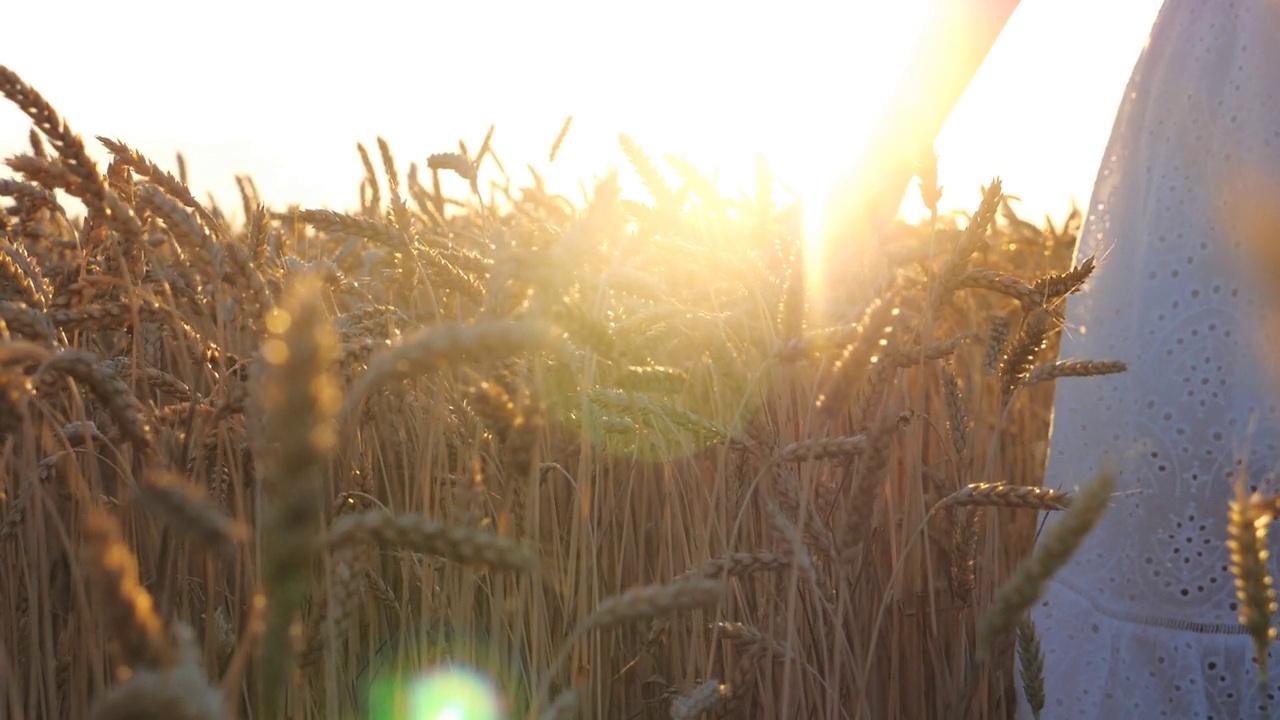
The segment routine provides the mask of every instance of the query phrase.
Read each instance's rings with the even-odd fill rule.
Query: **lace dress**
[[[1046,486],[1069,490],[1090,480],[1103,457],[1113,458],[1120,471],[1118,493],[1100,524],[1033,611],[1045,652],[1046,718],[1280,718],[1280,650],[1272,653],[1268,683],[1257,681],[1252,643],[1239,624],[1225,543],[1227,509],[1237,475],[1247,466],[1250,486],[1276,487],[1269,478],[1280,464],[1280,398],[1256,348],[1280,348],[1261,320],[1267,304],[1247,270],[1249,246],[1239,241],[1238,216],[1224,210],[1248,170],[1280,180],[1280,0],[1165,0],[1120,107],[1076,254],[1098,256],[1100,267],[1081,294],[1068,299],[1061,358],[1126,360],[1128,373],[1097,378],[1059,380]],[[1020,717],[1031,717],[1023,699]]]

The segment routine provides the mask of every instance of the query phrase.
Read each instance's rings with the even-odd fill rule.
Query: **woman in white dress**
[[[1238,200],[1280,178],[1280,0],[1165,0],[1122,100],[1088,210],[1077,257],[1098,256],[1099,266],[1081,294],[1068,299],[1061,358],[1123,360],[1129,372],[1059,386],[1045,486],[1069,490],[1088,481],[1107,457],[1120,469],[1117,493],[1106,515],[1033,611],[1045,654],[1045,718],[1280,718],[1280,656],[1269,661],[1270,677],[1259,682],[1252,643],[1240,624],[1228,562],[1226,517],[1236,478],[1246,471],[1250,486],[1276,487],[1266,478],[1280,465],[1280,398],[1267,372],[1280,341],[1251,265],[1258,249],[1245,236],[1253,206]],[[1015,3],[1008,0],[938,0],[946,6],[965,5],[998,31]],[[933,126],[912,129],[911,143],[928,142],[941,126],[944,111]],[[938,77],[952,103],[968,81]],[[889,179],[899,193],[903,161]],[[1088,38],[1080,38],[1081,52],[1089,52]],[[1270,238],[1280,244],[1280,226]]]

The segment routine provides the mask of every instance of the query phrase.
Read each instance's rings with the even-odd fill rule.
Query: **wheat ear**
[[[82,556],[104,599],[104,623],[115,636],[117,654],[123,666],[121,672],[125,675],[137,668],[168,669],[175,661],[175,651],[163,623],[155,609],[153,598],[140,583],[136,558],[124,541],[117,520],[103,509],[93,508],[86,513],[83,525]]]
[[[164,518],[175,531],[189,535],[198,541],[221,552],[228,553],[247,539],[248,533],[244,525],[234,520],[210,503],[204,488],[176,474],[167,472],[152,472],[140,486],[137,498],[156,514]]]
[[[299,666],[304,670],[310,669],[322,658],[328,638],[341,639],[354,622],[363,600],[365,585],[363,575],[367,567],[357,553],[349,550],[336,554],[333,561],[333,569],[327,596],[319,598],[318,609],[313,614],[306,635],[306,641],[299,656]],[[331,625],[333,633],[330,637],[326,627]]]
[[[179,659],[172,668],[165,670],[146,669],[135,672],[124,682],[111,688],[93,703],[90,714],[90,720],[228,720],[231,716],[227,709],[225,700],[219,689],[211,685],[199,660],[199,653],[191,629],[183,624],[173,628],[178,641]]]
[[[1125,363],[1117,361],[1079,361],[1063,360],[1036,365],[1020,383],[1025,386],[1052,380],[1062,377],[1076,377],[1099,376],[1124,372],[1128,369]]]
[[[67,168],[86,186],[93,186],[102,191],[102,181],[95,164],[89,156],[81,138],[73,132],[52,107],[38,92],[27,85],[15,72],[0,64],[0,92],[27,114],[37,128],[49,139],[50,143],[65,162]]]
[[[745,576],[758,572],[780,570],[790,567],[791,562],[787,557],[766,551],[732,553],[708,560],[699,568],[681,575],[680,580],[699,575],[714,579]]]
[[[1059,511],[1069,508],[1072,498],[1070,494],[1048,488],[1027,486],[1011,485],[1003,483],[976,483],[967,486],[941,500],[935,507],[935,511],[953,507],[987,506]]]
[[[212,231],[221,231],[220,223],[197,201],[183,181],[162,170],[139,152],[119,141],[98,136],[97,140],[116,158],[142,176],[148,179],[181,204],[196,213],[205,227]]]
[[[374,355],[369,362],[369,367],[350,390],[341,414],[344,425],[350,422],[356,410],[372,392],[390,382],[441,369],[450,363],[462,360],[495,360],[509,357],[519,352],[541,348],[551,340],[550,329],[543,325],[518,321],[497,320],[473,325],[449,324],[435,326],[405,337],[401,342]]]
[[[1267,653],[1270,643],[1276,639],[1277,631],[1272,625],[1272,619],[1277,609],[1276,595],[1268,568],[1269,552],[1267,545],[1268,530],[1273,517],[1272,510],[1259,494],[1247,495],[1242,474],[1236,488],[1236,498],[1229,503],[1228,541],[1227,545],[1230,552],[1230,569],[1234,577],[1239,605],[1239,619],[1253,641],[1258,669],[1258,680],[1265,684],[1267,675]]]
[[[783,448],[780,455],[783,460],[791,462],[801,462],[811,460],[846,459],[860,456],[866,451],[868,444],[868,437],[864,434],[849,436],[825,438],[809,438],[796,441]]]
[[[677,696],[672,700],[670,708],[670,717],[674,720],[696,720],[720,705],[729,694],[729,687],[718,680],[713,679],[704,682],[686,694]]]
[[[1010,579],[997,590],[991,604],[981,617],[978,630],[978,652],[980,656],[988,655],[996,638],[1013,629],[1030,607],[1040,596],[1048,579],[1069,560],[1106,510],[1116,483],[1115,473],[1108,468],[1103,470],[1075,496],[1075,500],[1059,521],[1047,528],[1029,558],[1018,565]]]
[[[334,522],[325,540],[327,546],[335,549],[349,547],[360,542],[369,542],[436,555],[461,564],[486,566],[495,569],[512,571],[533,569],[537,560],[530,551],[515,541],[487,532],[468,527],[443,525],[415,515],[390,516],[379,510],[367,512],[343,516]]]
[[[581,694],[577,687],[571,686],[559,693],[549,707],[539,715],[539,720],[570,720],[579,717],[581,702]]]
[[[1045,703],[1044,670],[1044,658],[1036,626],[1030,615],[1025,614],[1017,627],[1017,644],[1019,656],[1019,669],[1026,699],[1035,720],[1039,720]]]
[[[118,425],[123,436],[141,450],[150,449],[152,440],[150,428],[142,416],[142,407],[130,388],[106,367],[99,364],[97,357],[88,351],[66,348],[42,363],[37,374],[50,373],[62,374],[86,385],[95,396],[101,401]]]
[[[721,580],[698,578],[658,585],[649,585],[636,587],[605,599],[598,604],[595,610],[577,625],[545,672],[537,697],[540,703],[547,698],[551,680],[568,659],[577,641],[594,630],[656,617],[662,614],[712,606],[720,602],[726,590],[726,584]]]

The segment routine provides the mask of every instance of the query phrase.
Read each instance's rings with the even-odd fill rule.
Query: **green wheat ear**
[[[1047,581],[1068,562],[1106,510],[1116,484],[1116,475],[1113,469],[1104,468],[1079,492],[1060,520],[1046,529],[1029,558],[1018,565],[1010,579],[997,590],[990,606],[982,616],[978,630],[978,657],[987,657],[992,649],[993,642],[1015,628],[1019,621],[1042,594]]]
[[[263,458],[265,520],[262,583],[268,607],[262,648],[262,700],[269,716],[275,716],[294,665],[293,638],[296,617],[307,597],[324,504],[324,471],[338,440],[333,422],[342,400],[331,369],[337,351],[336,335],[323,309],[320,281],[306,275],[289,287],[281,305],[270,313],[265,324],[269,334],[261,349],[265,364],[260,390],[270,455]]]

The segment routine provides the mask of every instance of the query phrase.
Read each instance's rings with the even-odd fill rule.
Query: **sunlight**
[[[680,31],[679,40],[690,52],[652,58],[648,70],[661,77],[675,78],[675,84],[662,90],[663,103],[592,107],[596,124],[613,125],[633,136],[651,155],[677,154],[716,176],[727,194],[754,194],[757,156],[764,155],[777,181],[804,200],[807,231],[817,231],[824,201],[835,181],[855,161],[897,82],[919,30],[927,0],[906,0],[894,3],[859,3],[850,8],[810,0],[789,5],[785,16],[732,10],[720,12],[714,3],[686,11],[687,30]],[[634,19],[644,29],[645,17]]]
[[[669,153],[681,156],[714,177],[728,196],[754,196],[758,157],[764,157],[777,183],[774,192],[782,201],[801,200],[803,233],[811,258],[820,242],[828,198],[838,179],[849,171],[859,157],[896,86],[923,25],[930,0],[838,5],[820,0],[805,0],[788,5],[785,13],[758,13],[739,6],[711,3],[683,7],[677,25],[664,2],[648,6],[628,18],[630,37],[661,37],[679,52],[649,53],[639,73],[617,63],[583,72],[596,93],[590,104],[575,116],[573,133],[551,182],[575,183],[586,174],[599,172],[599,147],[613,143],[607,159],[621,167],[624,191],[643,198],[644,192],[617,148],[616,132],[626,132],[657,162]],[[625,58],[638,51],[627,38],[617,38],[615,49]]]
[[[349,16],[295,13],[287,3],[229,0],[201,19],[201,33],[193,34],[157,0],[124,0],[107,8],[89,0],[67,0],[63,5],[81,21],[63,30],[66,48],[97,48],[101,37],[132,33],[121,18],[146,17],[151,56],[182,60],[148,64],[146,86],[166,89],[160,109],[118,100],[118,86],[97,82],[76,50],[48,56],[37,33],[11,37],[6,61],[54,103],[104,166],[106,155],[93,136],[121,137],[167,170],[175,170],[174,153],[183,151],[198,198],[213,193],[224,211],[239,215],[236,174],[251,174],[268,204],[351,209],[358,202],[356,141],[376,151],[376,137],[388,139],[402,174],[432,153],[455,151],[460,137],[474,153],[489,126],[495,124],[494,148],[517,186],[529,181],[526,163],[541,172],[551,189],[581,201],[580,183],[627,163],[616,138],[626,132],[656,159],[675,154],[716,175],[726,193],[753,192],[756,155],[764,154],[779,182],[804,199],[806,235],[814,242],[830,188],[856,162],[903,71],[932,0],[836,4],[823,0],[800,0],[769,12],[721,0],[695,3],[660,0],[620,8],[579,0],[555,0],[533,5],[485,1],[418,5],[369,0]],[[1088,192],[1115,105],[1158,0],[1134,0],[1121,10],[1110,0],[1082,0],[1071,4],[1025,0],[938,141],[946,209],[973,208],[978,185],[1002,174],[1009,192],[1031,199],[1034,210],[1065,208],[1071,197]],[[15,108],[0,109],[0,156],[26,152],[27,121]],[[566,115],[573,114],[574,125],[554,165],[547,167],[547,152]],[[43,22],[30,3],[12,7],[14,26]],[[248,51],[227,53],[222,44],[228,37]],[[493,165],[485,164],[481,182],[499,178]],[[1078,52],[1078,38],[1088,32],[1090,52]]]

